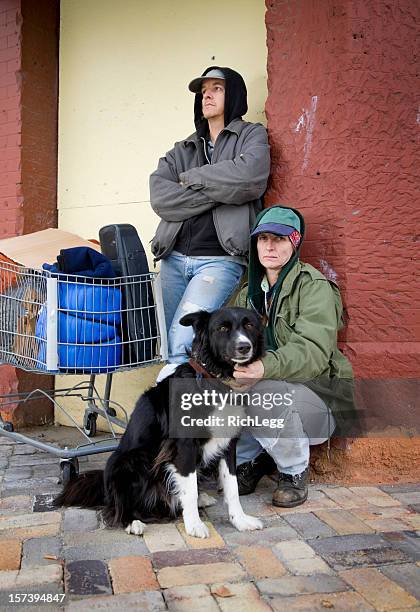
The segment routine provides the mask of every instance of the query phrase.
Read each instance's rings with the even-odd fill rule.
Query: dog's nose
[[[236,347],[237,351],[241,354],[244,354],[248,353],[251,347],[251,343],[249,342],[239,342]]]

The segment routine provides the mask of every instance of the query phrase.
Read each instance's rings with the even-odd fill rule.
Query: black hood
[[[245,83],[242,77],[238,72],[226,67],[210,66],[203,72],[202,76],[205,76],[210,70],[217,69],[222,71],[225,77],[225,97],[224,122],[225,128],[233,119],[240,118],[248,112],[247,97],[247,91]],[[202,101],[203,97],[201,93],[196,93],[194,103],[194,120],[197,133],[199,137],[206,137],[208,133],[208,121],[203,117],[202,110]]]

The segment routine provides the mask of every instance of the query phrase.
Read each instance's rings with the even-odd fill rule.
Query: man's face
[[[225,85],[223,79],[208,78],[203,80],[201,92],[203,97],[202,104],[203,117],[206,119],[224,118]]]
[[[285,264],[289,261],[293,253],[293,247],[290,239],[286,236],[280,236],[269,233],[262,233],[257,236],[257,249],[259,260],[263,267],[269,270],[276,271],[280,271]]]

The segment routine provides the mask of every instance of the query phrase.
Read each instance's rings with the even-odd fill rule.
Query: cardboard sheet
[[[92,242],[86,240],[75,234],[54,228],[44,230],[21,236],[0,240],[0,259],[2,255],[10,261],[29,268],[38,269],[42,269],[42,264],[47,263],[51,264],[55,262],[61,249],[83,246],[92,248],[100,252],[100,246]]]

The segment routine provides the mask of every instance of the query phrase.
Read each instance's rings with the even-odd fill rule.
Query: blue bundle
[[[115,277],[112,267],[108,259],[95,250],[83,247],[61,250],[55,265],[44,264],[43,268],[50,271],[52,275],[58,277],[58,318],[57,322],[58,332],[58,370],[97,373],[109,371],[121,365],[122,360],[121,329],[122,294],[120,288],[106,283],[106,279]],[[39,315],[36,328],[36,336],[41,339],[39,348],[38,357],[41,364],[46,364],[47,310],[45,304]]]

